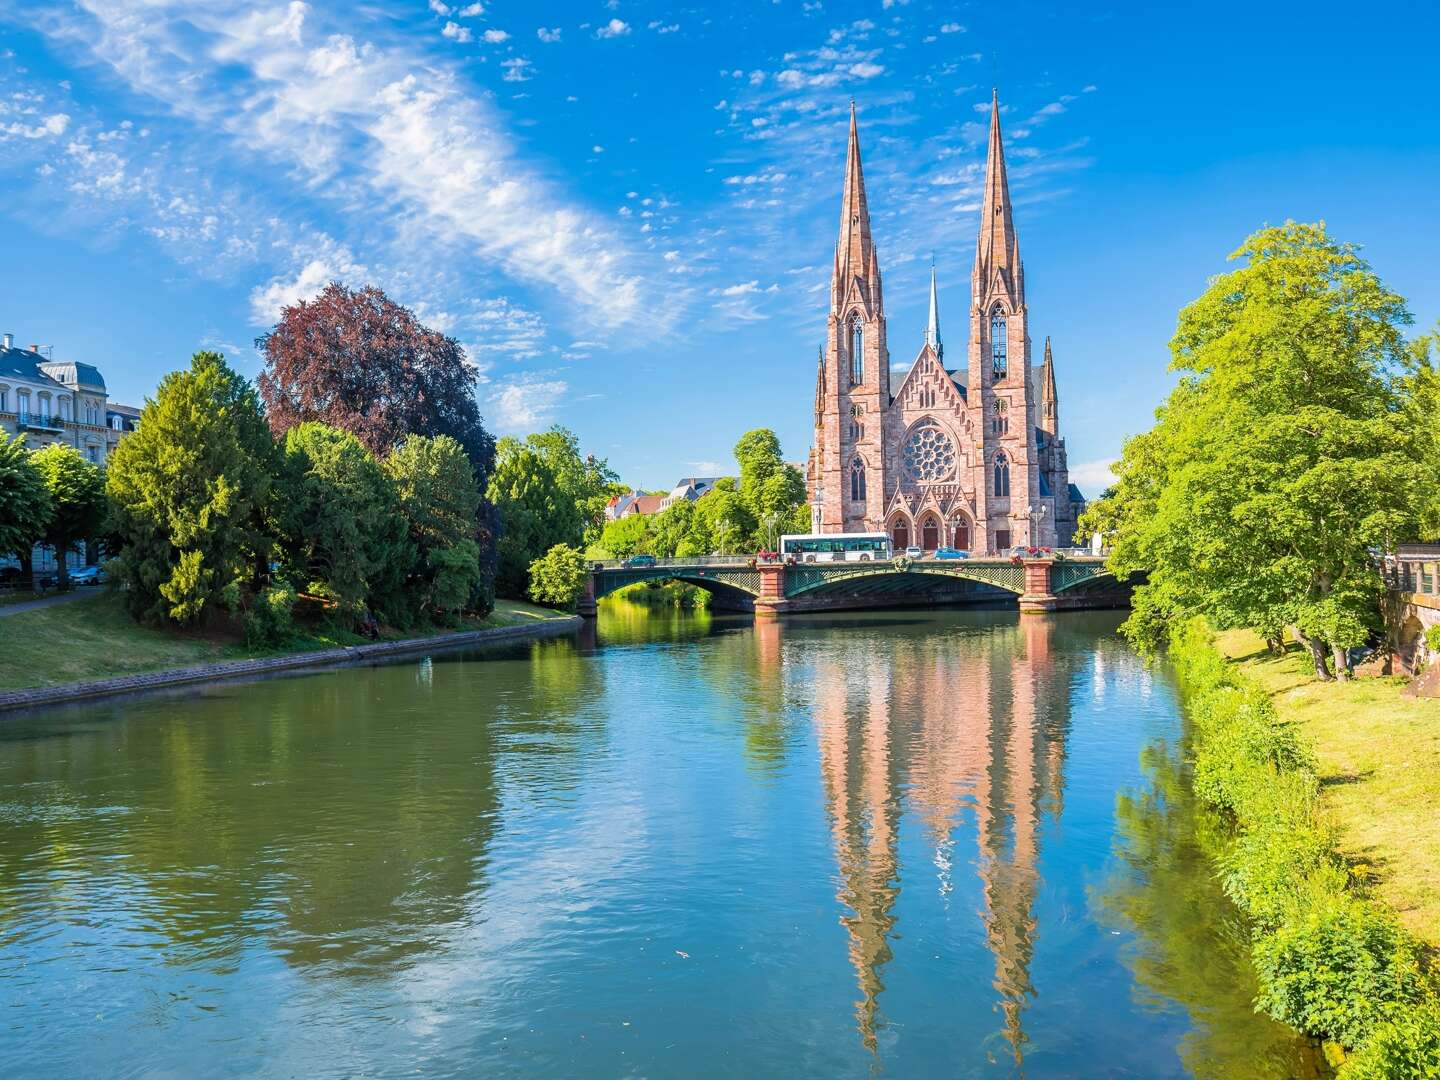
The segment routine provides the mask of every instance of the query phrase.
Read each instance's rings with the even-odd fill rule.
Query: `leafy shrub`
[[[259,596],[246,616],[244,625],[246,642],[251,648],[274,648],[284,645],[294,637],[295,628],[293,611],[296,600],[296,592],[289,585],[275,585],[267,589]]]
[[[556,544],[529,565],[529,596],[537,602],[571,610],[585,589],[587,569],[583,553],[568,544]]]
[[[1433,654],[1440,653],[1440,624],[1429,626],[1424,632],[1424,639],[1428,649]]]
[[[1440,1076],[1440,1006],[1433,999],[1420,1005],[1398,1009],[1378,1025],[1362,1048],[1346,1062],[1339,1075],[1340,1080],[1428,1080]]]
[[[1339,892],[1347,882],[1344,870],[1332,853],[1334,839],[1331,831],[1315,823],[1308,813],[1300,820],[1274,817],[1243,833],[1219,859],[1224,893],[1264,932],[1275,930],[1316,898]]]
[[[1421,977],[1415,944],[1390,914],[1350,899],[1334,898],[1315,905],[1279,927],[1274,934],[1258,937],[1252,951],[1260,987],[1256,1008],[1306,1033],[1353,1047],[1364,1041],[1381,1019],[1398,1007],[1418,1002],[1421,992]]]
[[[446,612],[457,611],[465,607],[471,596],[482,580],[479,545],[472,539],[461,539],[450,546],[432,548],[424,558],[430,579],[429,602],[436,608]]]

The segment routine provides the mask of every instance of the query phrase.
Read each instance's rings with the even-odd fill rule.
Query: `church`
[[[806,473],[814,533],[886,532],[896,550],[950,546],[977,554],[998,554],[1017,546],[1053,547],[1070,545],[1084,497],[1069,481],[1050,341],[1046,338],[1041,366],[1033,367],[1024,275],[1008,186],[997,97],[992,99],[983,205],[971,282],[968,347],[963,365],[948,366],[941,336],[935,270],[931,270],[928,324],[916,359],[893,391],[880,267],[870,225],[855,112],[852,104],[839,236],[832,271],[827,341],[819,359],[815,400],[815,434]]]

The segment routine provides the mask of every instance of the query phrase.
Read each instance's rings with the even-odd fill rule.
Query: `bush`
[[[537,602],[568,610],[573,609],[584,590],[588,571],[583,552],[567,544],[556,544],[529,565],[529,596]]]
[[[1376,1027],[1370,1038],[1359,1051],[1349,1059],[1339,1073],[1339,1080],[1429,1080],[1440,1076],[1440,1006],[1432,1000],[1420,1005],[1400,1009]]]
[[[1307,813],[1305,819],[1273,818],[1242,834],[1219,859],[1224,893],[1251,918],[1261,932],[1274,931],[1318,896],[1334,895],[1345,887],[1346,872],[1332,853],[1333,833],[1310,820]]]
[[[252,648],[277,648],[293,639],[295,630],[293,610],[296,600],[295,590],[287,585],[277,585],[266,589],[258,597],[244,620],[246,644]]]
[[[1353,1047],[1361,1044],[1381,1020],[1398,1007],[1413,1004],[1420,1000],[1422,984],[1416,946],[1392,916],[1369,905],[1346,898],[1332,898],[1312,907],[1254,943],[1253,956],[1260,987],[1256,1008],[1306,1033]]]

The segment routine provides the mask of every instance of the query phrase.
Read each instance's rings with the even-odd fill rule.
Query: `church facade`
[[[968,346],[964,365],[948,365],[941,336],[935,271],[932,266],[928,326],[914,363],[893,388],[880,267],[871,232],[855,114],[852,106],[839,235],[832,273],[827,339],[819,358],[815,399],[815,432],[806,475],[815,533],[887,532],[895,549],[951,546],[978,554],[996,554],[1017,546],[1069,546],[1084,499],[1069,482],[1050,342],[1046,339],[1041,366],[1032,366],[1025,282],[1006,175],[998,102],[992,100],[983,206],[971,281]]]

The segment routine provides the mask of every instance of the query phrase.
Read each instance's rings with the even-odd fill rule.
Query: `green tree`
[[[727,477],[719,479],[710,492],[697,503],[697,511],[713,544],[712,550],[724,554],[740,554],[755,550],[753,539],[758,527],[755,516],[746,504],[735,478]]]
[[[54,547],[57,559],[59,588],[68,589],[69,579],[66,558],[78,543],[95,540],[103,526],[106,510],[104,473],[99,467],[88,462],[75,447],[57,443],[32,452],[31,461],[49,496],[51,515],[40,539]]]
[[[584,531],[581,515],[573,497],[562,485],[551,466],[540,452],[519,440],[507,437],[498,441],[495,467],[487,495],[499,512],[502,530],[498,546],[499,563],[496,589],[507,597],[525,596],[530,564],[556,544],[578,544]]]
[[[584,533],[572,542],[590,544],[597,539],[605,524],[604,510],[610,497],[625,489],[618,482],[618,476],[609,466],[607,461],[590,454],[582,457],[577,436],[568,429],[555,424],[546,432],[527,435],[526,445],[538,454],[551,469],[561,489],[575,504]]]
[[[734,453],[740,466],[739,493],[755,524],[750,539],[750,545],[775,549],[780,535],[802,519],[797,509],[806,505],[806,489],[804,479],[799,470],[784,461],[779,440],[770,429],[757,429],[746,433],[735,446]],[[803,514],[804,524],[800,531],[809,532],[809,509]]]
[[[367,605],[393,621],[408,622],[412,614],[403,596],[403,581],[416,556],[394,487],[384,470],[354,434],[316,422],[306,422],[288,430],[285,437],[287,499],[292,507],[290,546],[293,557],[317,589],[337,602],[343,615],[354,619]]]
[[[481,579],[480,550],[476,541],[476,518],[481,502],[473,469],[462,445],[448,436],[433,437],[411,436],[394,449],[383,464],[392,481],[417,556],[407,586],[408,598],[418,613],[427,614],[436,609],[448,612],[463,608]]]
[[[28,567],[30,550],[44,533],[54,514],[46,484],[25,446],[24,436],[9,437],[0,431],[0,554],[17,554]]]
[[[1400,328],[1411,320],[1400,297],[1386,289],[1353,246],[1330,239],[1322,225],[1289,224],[1256,232],[1232,257],[1246,264],[1213,280],[1205,294],[1181,312],[1170,364],[1183,378],[1157,415],[1157,427],[1126,442],[1113,492],[1086,512],[1080,530],[1109,533],[1115,573],[1149,572],[1149,583],[1138,588],[1127,630],[1140,643],[1157,641],[1160,630],[1178,615],[1206,614],[1217,627],[1248,626],[1273,639],[1286,625],[1295,627],[1310,648],[1318,678],[1330,678],[1326,654],[1333,655],[1338,676],[1347,676],[1346,650],[1363,642],[1376,616],[1381,583],[1372,550],[1415,535],[1420,523],[1419,493],[1434,487],[1404,407],[1407,352]]]
[[[652,553],[650,541],[650,515],[633,514],[607,522],[596,544],[615,559],[626,559],[637,553]]]
[[[572,609],[584,591],[588,572],[583,552],[569,545],[556,544],[529,566],[529,596],[537,602],[568,610]]]
[[[106,474],[111,510],[110,530],[120,545],[118,576],[125,586],[126,603],[138,618],[194,623],[219,604],[235,603],[248,562],[252,581],[262,580],[273,542],[270,530],[271,496],[277,453],[252,388],[215,353],[201,352],[194,355],[189,369],[168,374],[143,412],[138,429],[122,441],[111,456]]]

